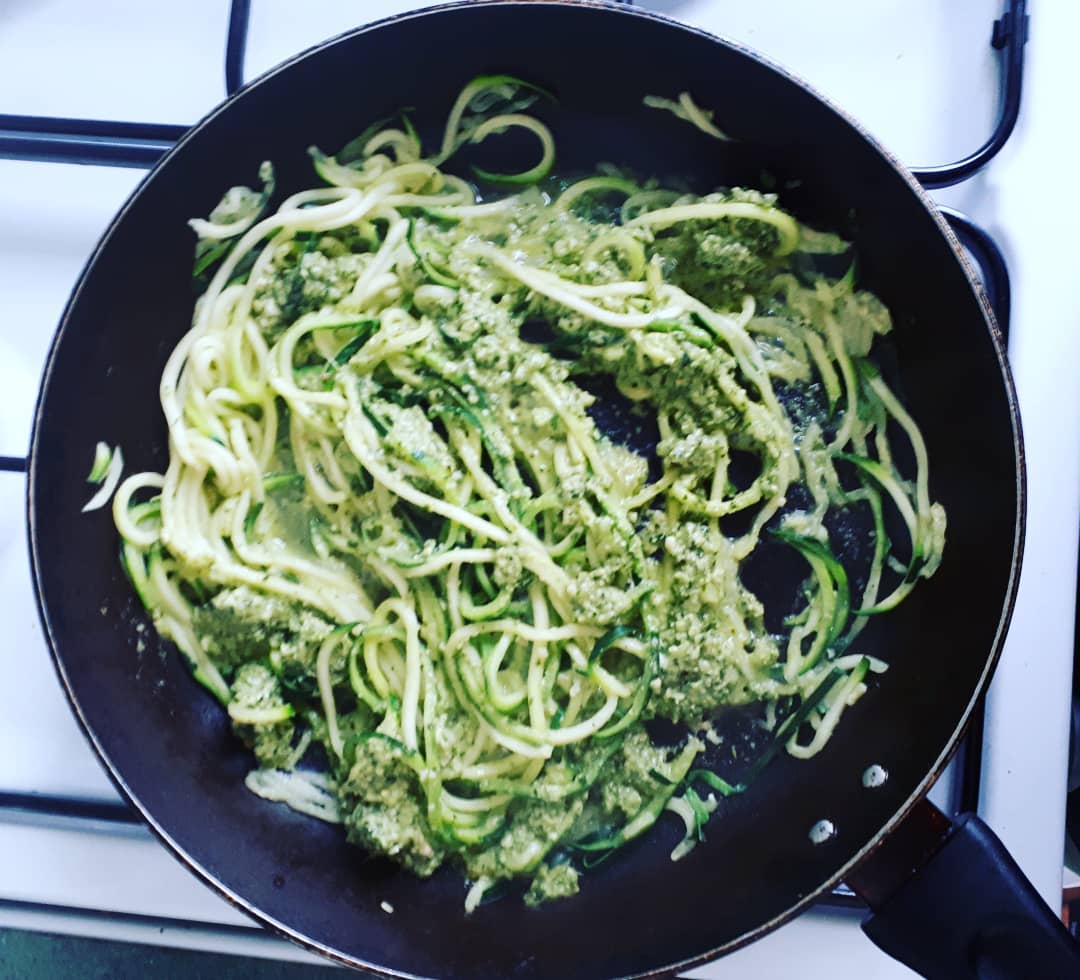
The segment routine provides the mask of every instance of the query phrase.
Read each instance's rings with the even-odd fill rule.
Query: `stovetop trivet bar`
[[[0,158],[18,159],[23,161],[150,168],[186,133],[189,127],[183,125],[156,124],[0,114]]]
[[[1026,0],[1008,0],[1008,9],[994,22],[990,42],[992,47],[1000,53],[1001,71],[1001,112],[991,136],[980,148],[961,160],[944,166],[912,169],[913,174],[926,189],[946,188],[966,180],[987,165],[1006,143],[1017,121],[1021,101],[1024,51],[1028,35],[1029,18],[1026,12]]]

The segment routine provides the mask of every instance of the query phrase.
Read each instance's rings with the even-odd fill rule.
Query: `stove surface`
[[[967,212],[995,235],[1011,263],[1014,297],[1010,355],[1018,387],[1029,462],[1030,500],[1027,553],[1013,625],[988,704],[980,809],[1049,902],[1060,902],[1068,695],[1072,652],[1080,478],[1080,389],[1073,377],[1080,359],[1080,299],[1071,288],[1072,262],[1061,244],[1080,216],[1080,207],[1058,194],[1049,202],[1045,179],[1057,159],[1071,160],[1071,38],[1080,30],[1080,10],[1069,4],[1032,4],[1024,105],[1016,134],[988,171],[935,198]],[[0,472],[0,610],[7,637],[0,654],[9,683],[0,686],[0,923],[290,958],[308,955],[268,936],[193,878],[139,826],[120,820],[119,800],[73,720],[56,679],[35,612],[26,554],[23,475]],[[847,109],[911,165],[938,164],[963,156],[986,139],[995,118],[997,72],[988,34],[1001,5],[991,0],[882,0],[876,4],[836,0],[826,8],[794,0],[743,3],[714,0],[652,0],[638,5],[734,38],[795,71]],[[181,123],[193,122],[223,97],[222,68],[227,9],[219,0],[194,0],[182,9],[124,1],[94,5],[58,0],[49,4],[11,4],[0,12],[0,112]],[[142,177],[141,171],[0,160],[0,374],[0,455],[25,455],[40,370],[68,293],[102,230]],[[794,956],[804,977],[911,977],[859,934],[856,914],[834,908],[813,911],[766,939],[693,975],[787,977]],[[253,0],[247,77],[355,23],[360,6],[339,0]],[[61,817],[2,804],[16,793],[100,805]],[[361,9],[371,19],[416,6],[375,0]]]

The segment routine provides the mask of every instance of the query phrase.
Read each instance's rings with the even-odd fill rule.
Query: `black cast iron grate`
[[[0,114],[0,157],[25,161],[139,168],[151,168],[189,128],[181,125]],[[1018,118],[1022,90],[1023,54],[1028,32],[1027,0],[1007,0],[1005,12],[993,23],[990,43],[999,54],[1001,69],[999,117],[989,138],[981,147],[959,161],[947,165],[913,170],[913,174],[926,189],[944,188],[965,181],[986,166],[1008,141]],[[114,825],[140,825],[142,820],[134,810],[122,803],[95,802],[51,795],[0,792],[0,813],[70,826],[72,821]],[[941,209],[960,241],[981,269],[981,277],[1003,335],[1007,337],[1010,319],[1010,285],[1008,269],[1000,248],[990,234],[957,211]],[[957,811],[977,809],[979,795],[983,717],[981,706],[973,717],[968,735],[960,750],[958,783],[953,804]],[[230,96],[242,88],[251,0],[231,0],[225,51],[225,91]],[[862,906],[844,885],[822,900],[825,904]],[[0,456],[0,472],[26,472],[27,457]],[[628,5],[634,0],[610,0]]]

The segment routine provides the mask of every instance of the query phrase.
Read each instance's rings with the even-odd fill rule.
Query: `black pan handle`
[[[1053,910],[1045,903],[992,831],[975,814],[963,814],[953,824],[930,802],[920,803],[848,881],[873,910],[861,927],[878,947],[930,980],[1063,980],[1080,977],[1080,943],[1073,939]]]

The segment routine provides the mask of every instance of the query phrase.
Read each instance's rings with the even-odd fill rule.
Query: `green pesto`
[[[580,888],[579,871],[568,863],[553,865],[541,865],[532,881],[524,899],[527,904],[534,906],[550,900],[568,897],[577,893]]]
[[[426,878],[448,863],[481,887],[518,878],[529,904],[574,895],[588,863],[648,832],[706,749],[695,733],[732,706],[757,705],[766,725],[817,697],[803,727],[784,734],[789,752],[813,755],[866,685],[867,661],[837,667],[862,625],[852,610],[876,613],[877,583],[890,575],[881,516],[883,495],[908,501],[914,577],[932,575],[944,543],[944,512],[925,497],[926,449],[912,436],[917,478],[895,471],[886,428],[912,428],[867,357],[891,324],[887,308],[852,282],[809,273],[807,252],[840,253],[841,240],[798,226],[771,195],[735,187],[700,196],[639,185],[659,203],[622,215],[607,197],[562,207],[540,188],[525,189],[496,211],[427,207],[448,186],[440,173],[418,187],[414,171],[382,207],[345,226],[272,235],[244,268],[257,270],[246,315],[258,334],[238,356],[224,339],[206,375],[261,369],[226,428],[205,405],[231,412],[229,397],[185,407],[215,454],[233,440],[238,472],[265,446],[269,462],[254,479],[218,480],[210,456],[200,475],[212,544],[186,549],[189,527],[163,534],[143,559],[180,584],[175,596],[141,584],[159,627],[221,681],[236,730],[264,770],[324,769],[347,839]],[[769,632],[764,604],[743,581],[741,563],[772,533],[836,572],[808,576],[782,632]],[[827,518],[860,506],[872,509],[878,534],[859,597],[831,550]],[[352,190],[394,169],[390,155],[331,158],[316,152],[317,171],[329,182]],[[596,386],[617,388],[619,423],[659,430],[655,453],[600,431]],[[500,76],[482,94],[520,108],[533,96]],[[255,198],[235,191],[216,219],[250,217]],[[678,745],[653,744],[648,724],[656,719],[682,727]],[[634,195],[639,184],[609,177],[605,195]],[[389,137],[399,164],[413,136],[393,129]],[[833,460],[854,461],[865,479],[842,478]],[[157,511],[199,517],[191,502]],[[905,581],[885,602],[895,604],[913,584]]]
[[[279,722],[253,725],[234,721],[234,727],[240,736],[251,748],[261,767],[268,768],[287,768],[291,763],[295,733],[295,727],[292,719]],[[232,685],[233,700],[242,707],[259,709],[272,708],[285,704],[277,676],[265,665],[255,662],[247,662],[237,670]]]

